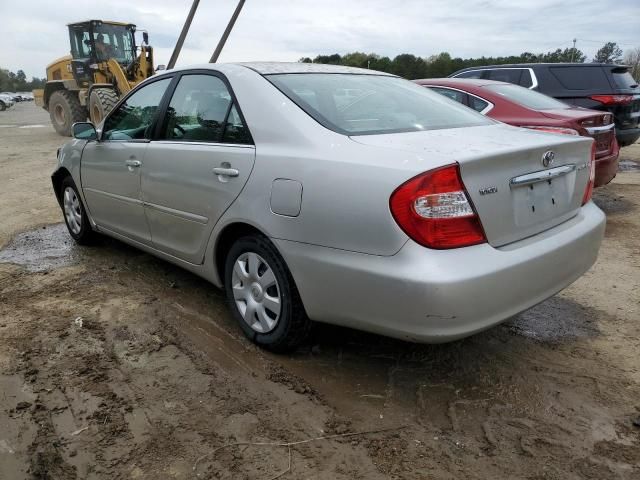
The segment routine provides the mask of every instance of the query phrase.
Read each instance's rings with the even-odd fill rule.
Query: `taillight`
[[[573,129],[569,128],[558,127],[544,126],[521,126],[521,128],[524,128],[551,133],[573,135],[579,136],[579,132]]]
[[[423,246],[435,249],[450,249],[483,243],[487,241],[479,218],[468,196],[461,179],[458,164],[453,164],[426,172],[409,180],[396,189],[391,196],[390,201],[391,212],[396,222],[409,237]]]
[[[633,95],[593,95],[589,97],[595,101],[602,103],[605,105],[626,105],[630,104],[633,100]]]
[[[596,146],[596,142],[594,141],[591,148],[591,153],[589,163],[589,178],[583,197],[582,201],[582,205],[584,205],[591,200],[592,195],[594,187],[595,177],[595,164]]]

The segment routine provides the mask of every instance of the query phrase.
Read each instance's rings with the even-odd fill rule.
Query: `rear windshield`
[[[611,70],[612,75],[615,85],[619,88],[625,89],[638,87],[638,83],[633,77],[629,71],[625,68],[619,68]]]
[[[564,109],[569,108],[568,105],[544,94],[520,86],[509,84],[497,84],[493,85],[488,85],[484,87],[506,98],[506,99],[519,104],[527,108],[535,110]]]
[[[327,128],[346,135],[360,135],[404,132],[465,127],[491,124],[493,121],[458,103],[407,80],[389,76],[346,74],[305,73],[307,74],[276,74],[265,77],[308,114]]]

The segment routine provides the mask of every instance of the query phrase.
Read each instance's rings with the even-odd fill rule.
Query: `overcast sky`
[[[491,56],[517,54],[526,51],[537,53],[572,46],[572,38],[578,38],[577,47],[588,55],[589,61],[604,41],[616,41],[624,49],[640,46],[640,0],[273,0],[247,0],[219,61],[239,61],[262,60],[295,61],[304,56],[356,51],[373,52],[392,57],[403,52],[426,57],[446,50],[454,57]],[[156,48],[156,64],[166,64],[193,0],[109,0],[101,2],[82,0],[25,0],[18,2],[1,1],[3,44],[0,48],[0,66],[12,70],[23,69],[28,76],[45,76],[45,66],[54,59],[69,52],[69,42],[66,24],[91,18],[131,22],[149,31],[151,44]],[[178,64],[200,63],[208,60],[236,4],[237,0],[202,0]]]

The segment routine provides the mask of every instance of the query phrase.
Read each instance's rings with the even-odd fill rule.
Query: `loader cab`
[[[113,22],[105,22],[98,20],[92,20],[68,25],[70,38],[72,60],[71,65],[73,76],[81,87],[85,87],[94,81],[93,74],[100,69],[98,63],[114,59],[125,69],[133,63],[136,57],[135,33],[136,25]]]

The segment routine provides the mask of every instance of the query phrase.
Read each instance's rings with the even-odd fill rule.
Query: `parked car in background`
[[[14,105],[14,101],[12,97],[3,93],[0,93],[0,111],[3,111],[13,106]]]
[[[499,323],[553,295],[580,277],[595,261],[604,232],[604,213],[592,202],[594,142],[579,136],[542,134],[496,122],[409,81],[382,72],[338,66],[300,63],[250,63],[246,64],[211,64],[170,70],[146,79],[126,96],[96,129],[91,123],[74,123],[74,138],[60,150],[52,184],[71,236],[82,244],[100,231],[189,269],[226,289],[230,309],[247,337],[265,348],[282,351],[296,346],[309,330],[310,318],[415,341],[441,342],[464,337]]]
[[[435,79],[414,80],[416,83],[429,88],[492,118],[515,126],[560,134],[581,135],[593,138],[596,143],[596,154],[595,187],[601,186],[608,183],[615,177],[618,167],[619,147],[616,139],[612,113],[581,108],[567,104],[535,91],[509,83],[487,80],[445,78]]]
[[[14,103],[16,103],[22,101],[22,97],[18,94],[14,92],[0,92],[1,95],[10,96]]]
[[[495,65],[465,68],[449,75],[454,78],[485,79],[508,82],[541,92],[562,101],[578,106],[612,113],[615,121],[617,139],[620,146],[627,146],[636,142],[640,137],[640,87],[637,80],[633,78],[628,67],[622,65],[593,63],[541,63],[535,64]]]

